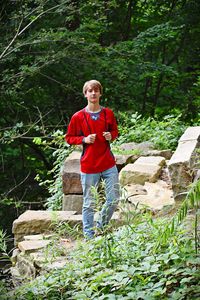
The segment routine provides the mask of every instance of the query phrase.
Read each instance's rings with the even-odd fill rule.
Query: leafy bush
[[[174,150],[177,146],[178,140],[183,133],[187,126],[181,119],[181,115],[176,116],[174,115],[165,115],[162,119],[149,117],[147,118],[142,118],[142,116],[136,112],[136,113],[132,114],[128,114],[120,113],[119,116],[120,121],[119,124],[119,128],[120,136],[117,143],[121,144],[125,142],[136,142],[151,141],[157,149],[170,149]]]
[[[94,241],[80,244],[78,248],[72,253],[65,268],[51,272],[38,278],[29,284],[21,287],[15,291],[14,299],[82,299],[131,299],[149,300],[158,299],[196,299],[200,294],[200,288],[198,284],[200,278],[199,265],[200,263],[199,258],[196,254],[193,239],[184,231],[183,226],[178,227],[169,237],[167,242],[158,247],[158,238],[166,226],[167,219],[160,219],[152,220],[147,214],[145,218],[136,218],[136,222],[120,228],[113,234],[106,234],[105,236],[96,238]]]
[[[53,210],[57,210],[61,209],[62,203],[63,194],[62,189],[62,180],[61,171],[64,161],[71,152],[73,150],[65,143],[64,142],[64,137],[63,133],[59,130],[56,130],[52,135],[53,138],[49,144],[48,142],[48,145],[46,140],[42,141],[43,145],[47,147],[47,149],[51,148],[53,144],[54,148],[53,155],[55,158],[53,169],[51,169],[48,173],[48,175],[52,175],[53,179],[49,180],[49,179],[42,181],[38,173],[35,179],[39,181],[41,186],[45,186],[47,188],[50,195],[46,200],[46,204],[45,205],[48,209]]]

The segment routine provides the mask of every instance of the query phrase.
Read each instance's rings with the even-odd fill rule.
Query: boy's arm
[[[79,145],[83,143],[84,136],[82,131],[80,127],[80,121],[76,116],[72,116],[70,123],[69,123],[67,132],[65,136],[65,139],[68,144],[73,145]]]

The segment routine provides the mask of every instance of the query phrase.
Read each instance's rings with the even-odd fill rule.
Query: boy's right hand
[[[86,138],[85,136],[84,142],[88,144],[93,144],[94,143],[96,138],[96,134],[92,134],[88,135]]]

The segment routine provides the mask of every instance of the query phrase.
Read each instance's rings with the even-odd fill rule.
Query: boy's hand
[[[96,134],[92,134],[88,135],[86,138],[85,136],[84,142],[88,144],[93,144],[94,143],[96,138]]]
[[[103,135],[107,141],[110,141],[112,138],[112,136],[110,132],[103,132]]]

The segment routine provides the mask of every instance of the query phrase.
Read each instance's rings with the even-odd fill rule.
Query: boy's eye
[[[90,93],[94,91],[97,92],[98,92],[98,89],[88,89],[88,93],[89,91]]]

